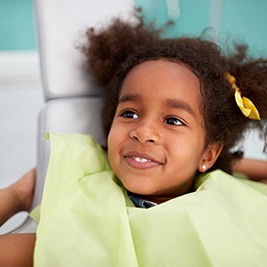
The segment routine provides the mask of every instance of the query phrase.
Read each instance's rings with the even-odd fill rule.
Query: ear
[[[204,151],[203,156],[199,164],[198,169],[201,172],[205,172],[213,166],[220,154],[222,150],[223,146],[221,143],[210,143]]]

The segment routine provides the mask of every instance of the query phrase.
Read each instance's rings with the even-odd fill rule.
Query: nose
[[[147,120],[141,122],[136,126],[134,128],[130,130],[130,138],[133,139],[134,139],[142,143],[151,142],[149,143],[154,143],[159,141],[159,137],[160,135],[159,130],[155,123],[152,121]]]

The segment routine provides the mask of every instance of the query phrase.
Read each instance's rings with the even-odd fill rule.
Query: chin
[[[134,194],[144,196],[144,197],[149,196],[147,197],[152,196],[150,197],[155,196],[159,195],[158,194],[157,191],[154,190],[150,188],[142,188],[141,190],[139,186],[139,188],[135,187],[128,187],[130,186],[124,188],[128,189],[126,190]]]

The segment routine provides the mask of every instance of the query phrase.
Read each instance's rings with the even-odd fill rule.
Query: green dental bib
[[[143,209],[134,207],[126,192],[110,168],[104,151],[96,144],[90,136],[75,134],[50,134],[51,153],[42,203],[40,209],[40,215],[34,259],[35,266],[58,267],[106,267],[110,266],[119,267],[170,267],[179,266],[183,267],[236,266],[248,267],[267,266],[267,186],[249,181],[241,181],[219,170],[199,179],[197,191],[181,196],[149,209]]]

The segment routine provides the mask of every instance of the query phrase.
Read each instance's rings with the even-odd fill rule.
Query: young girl
[[[109,27],[100,31],[88,30],[89,46],[83,49],[88,59],[91,74],[105,87],[103,118],[108,138],[108,163],[104,153],[91,137],[80,135],[50,134],[51,154],[43,200],[41,206],[34,258],[36,266],[209,266],[267,266],[267,229],[267,192],[266,185],[236,178],[228,174],[232,172],[232,166],[240,157],[240,151],[231,151],[242,139],[245,130],[251,127],[263,128],[261,119],[267,116],[267,61],[263,59],[252,60],[248,57],[244,46],[237,46],[230,56],[226,56],[215,43],[197,38],[160,39],[160,33],[149,26],[145,26],[141,20],[135,24],[115,20]],[[24,238],[25,247],[32,247],[33,241]],[[21,250],[17,250],[17,260],[21,255]],[[12,254],[17,249],[14,244]],[[8,242],[8,237],[3,241]]]

